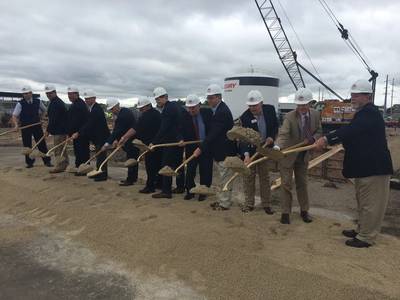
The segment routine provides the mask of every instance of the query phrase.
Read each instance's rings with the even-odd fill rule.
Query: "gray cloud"
[[[35,89],[39,89],[47,82],[56,84],[61,90],[71,83],[83,88],[93,88],[102,96],[132,97],[136,95],[150,95],[153,88],[159,85],[165,86],[172,97],[183,97],[193,92],[202,94],[206,86],[212,82],[222,83],[224,77],[247,71],[252,64],[258,70],[281,77],[281,95],[286,96],[294,91],[283,69],[265,29],[253,0],[212,1],[208,0],[196,1],[70,1],[66,2],[42,0],[38,1],[18,0],[10,3],[0,2],[0,40],[0,90],[18,90],[23,83],[31,83]],[[317,0],[306,0],[298,1],[280,0],[291,21],[323,79],[342,95],[347,96],[349,85],[360,77],[368,78],[368,74],[357,59],[340,39],[339,34],[322,9]],[[400,26],[395,22],[400,6],[399,1],[380,1],[364,0],[348,1],[329,1],[339,18],[350,30],[380,75],[378,89],[378,102],[382,102],[384,74],[388,73],[399,78],[399,57],[400,41],[396,39]],[[275,1],[284,26],[301,62],[311,69],[310,63],[298,44],[281,10],[279,3]],[[305,74],[307,84],[317,93],[318,85]]]

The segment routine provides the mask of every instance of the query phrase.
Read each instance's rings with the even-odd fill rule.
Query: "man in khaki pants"
[[[306,145],[313,144],[317,138],[322,132],[319,112],[310,108],[309,104],[313,99],[312,92],[306,88],[300,88],[295,95],[295,102],[297,106],[296,110],[290,112],[286,115],[282,126],[274,149],[278,150],[292,146],[302,142]],[[281,189],[281,207],[282,211],[281,220],[281,224],[290,224],[290,215],[292,207],[292,199],[293,171],[295,179],[297,197],[300,205],[301,217],[305,223],[313,222],[308,213],[309,207],[309,201],[307,183],[307,175],[309,156],[309,152],[291,153],[280,162],[280,170],[282,182]]]
[[[248,93],[247,100],[248,109],[240,116],[241,127],[251,128],[260,133],[263,143],[272,147],[277,136],[279,125],[274,106],[267,104],[263,104],[263,97],[260,91],[256,90],[253,90]],[[271,207],[270,187],[269,168],[269,161],[264,161],[251,168],[251,174],[244,177],[245,204],[242,208],[242,211],[246,213],[251,211],[254,209],[255,199],[255,184],[256,174],[258,174],[260,186],[260,196],[263,209],[267,214],[272,215],[273,211]],[[246,165],[250,163],[250,157],[257,151],[253,145],[245,143],[240,143],[240,153],[242,156]]]
[[[358,219],[358,225],[356,230],[344,230],[341,234],[352,239],[347,240],[345,244],[350,247],[363,248],[371,246],[375,241],[381,227],[389,197],[390,189],[390,175],[393,174],[393,169],[391,157],[387,144],[385,132],[385,124],[382,116],[378,109],[372,102],[372,88],[370,83],[366,80],[358,80],[351,86],[351,103],[356,112],[352,120],[348,126],[343,127],[328,135],[319,139],[316,143],[317,147],[321,149],[328,144],[332,145],[338,143],[342,143],[345,150],[345,154],[343,164],[343,175],[347,178],[355,178],[355,184]]]
[[[44,89],[46,95],[50,102],[48,109],[48,118],[49,120],[47,129],[45,134],[48,136],[50,133],[53,137],[54,145],[57,145],[64,141],[67,137],[67,109],[65,104],[57,95],[56,88],[52,85],[46,85]],[[65,171],[69,163],[67,151],[64,151],[63,158],[64,158],[62,162],[57,164],[54,169],[50,170],[50,173],[59,173]],[[59,147],[53,151],[56,157],[60,157],[63,147]]]

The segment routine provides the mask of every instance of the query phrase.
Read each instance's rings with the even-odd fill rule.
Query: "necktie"
[[[192,118],[193,122],[194,129],[195,129],[196,138],[198,141],[199,137],[199,129],[197,117],[196,116]]]
[[[310,122],[309,117],[310,116],[306,115],[304,117],[303,129],[303,133],[306,139],[311,142],[314,140],[313,135],[312,137]]]

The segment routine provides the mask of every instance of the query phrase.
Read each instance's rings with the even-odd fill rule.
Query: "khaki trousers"
[[[219,161],[221,162],[215,162],[215,165],[220,178],[221,185],[223,184],[230,179],[233,175],[233,173],[231,169],[225,167],[223,161]],[[232,205],[232,188],[230,188],[225,192],[221,191],[217,193],[217,197],[219,205],[223,207],[228,208]]]
[[[358,232],[357,238],[368,243],[373,244],[381,228],[382,223],[388,202],[390,193],[390,175],[383,175],[379,176],[373,176],[355,179],[355,184],[358,218],[358,227],[356,231]]]
[[[65,158],[65,161],[62,163],[55,166],[56,169],[65,170],[69,164],[69,160],[68,156],[67,151],[64,151],[63,157]],[[67,137],[67,135],[54,135],[53,137],[54,145],[57,145],[64,141]],[[56,159],[59,157],[60,157],[63,147],[62,145],[54,150],[54,152]]]
[[[281,186],[281,207],[282,213],[290,214],[292,209],[292,199],[293,177],[293,172],[295,178],[296,192],[301,211],[309,211],[309,202],[307,182],[307,176],[308,160],[306,163],[304,160],[304,153],[299,153],[297,157],[292,166],[289,167],[280,165],[280,171],[282,183]]]
[[[268,161],[264,161],[254,166],[251,170],[251,174],[243,178],[245,198],[245,205],[250,207],[254,207],[255,201],[255,194],[256,176],[258,173],[260,189],[260,194],[261,202],[263,207],[271,207],[271,199],[270,195],[271,193],[270,188],[269,165]]]

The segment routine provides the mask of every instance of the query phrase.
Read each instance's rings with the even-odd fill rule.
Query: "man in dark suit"
[[[236,148],[235,143],[229,140],[226,135],[227,131],[233,127],[233,119],[231,111],[228,107],[222,100],[222,90],[217,84],[211,84],[206,90],[207,100],[213,113],[210,122],[210,128],[205,138],[200,145],[194,152],[197,158],[204,153],[209,153],[215,162],[220,176],[221,182],[225,182],[233,175],[231,170],[224,166],[223,162],[227,156],[236,156]],[[217,193],[218,201],[211,204],[211,207],[216,210],[228,210],[232,204],[231,195],[233,191],[229,190],[225,192],[221,192]]]
[[[248,99],[246,103],[248,105],[248,109],[241,115],[240,119],[242,127],[250,128],[260,133],[263,142],[267,145],[272,147],[277,136],[279,125],[276,115],[275,107],[267,104],[263,104],[263,97],[260,91],[256,90],[253,90],[248,93]],[[251,169],[251,174],[244,177],[245,206],[242,209],[243,212],[248,212],[254,210],[255,196],[255,179],[257,173],[259,177],[260,191],[261,202],[264,210],[267,214],[273,214],[271,207],[270,190],[269,165],[268,161],[265,161],[258,164]],[[240,152],[246,165],[250,163],[250,157],[255,154],[257,148],[252,145],[247,143],[240,143]]]
[[[169,101],[167,91],[161,87],[154,88],[153,94],[158,106],[162,109],[160,127],[158,132],[150,145],[166,143],[171,143],[183,141],[183,138],[181,132],[181,123],[182,113],[181,109],[176,102]],[[168,166],[174,170],[182,159],[180,156],[182,150],[178,147],[166,147],[162,149],[162,167]],[[172,178],[168,176],[162,176],[162,192],[151,195],[154,198],[172,198],[172,191],[171,187],[172,183]]]
[[[343,127],[330,134],[317,140],[316,144],[319,149],[321,149],[328,144],[333,145],[338,143],[342,143],[345,150],[345,154],[343,164],[343,175],[347,178],[355,178],[355,184],[358,218],[358,225],[356,230],[345,230],[341,233],[350,239],[346,241],[346,246],[361,248],[368,247],[374,244],[377,236],[380,231],[390,193],[390,177],[393,173],[393,169],[391,157],[387,144],[385,129],[385,123],[379,110],[372,102],[372,88],[370,83],[366,80],[358,80],[351,86],[351,101],[356,113],[348,126]]]
[[[199,140],[203,141],[208,133],[212,116],[212,112],[210,108],[200,108],[200,100],[197,95],[192,94],[187,96],[185,104],[188,111],[184,113],[183,120],[183,136],[185,141]],[[188,200],[194,198],[194,194],[190,193],[191,188],[195,187],[195,179],[197,166],[199,166],[200,184],[210,187],[212,182],[213,160],[210,153],[205,152],[197,158],[189,162],[187,166],[186,177],[186,187],[187,193],[183,199]],[[186,158],[190,157],[198,146],[194,144],[185,146]],[[203,202],[206,198],[206,195],[199,195],[198,200]]]
[[[47,136],[51,134],[53,137],[54,146],[66,140],[67,136],[68,111],[64,102],[57,96],[57,92],[55,87],[51,85],[46,85],[44,90],[48,99],[50,101],[47,112],[48,114],[48,125],[45,134]],[[63,161],[57,164],[54,169],[50,170],[50,173],[57,173],[65,171],[69,163],[67,151],[64,151],[63,156]],[[56,157],[59,157],[63,151],[61,147],[55,149],[54,153]]]
[[[137,106],[141,114],[138,120],[137,126],[136,137],[137,139],[141,140],[144,144],[149,145],[152,141],[158,132],[161,122],[161,116],[159,112],[154,108],[152,106],[150,99],[146,97],[142,97],[144,98],[139,98]],[[156,187],[158,172],[161,168],[161,161],[162,149],[156,149],[150,152],[145,155],[145,163],[147,178],[145,187],[138,192],[146,194],[154,193]]]
[[[118,145],[123,145],[122,149],[126,152],[127,159],[137,159],[139,155],[139,149],[132,144],[133,137],[136,133],[136,120],[133,113],[130,109],[126,108],[121,108],[120,105],[119,100],[115,98],[107,99],[107,110],[111,111],[116,118],[114,123],[114,127],[112,132],[103,147],[103,150],[110,148],[112,144],[115,148]],[[128,186],[132,185],[137,181],[138,177],[138,165],[128,168],[127,178],[119,183],[120,186]]]
[[[105,116],[105,114],[102,108],[96,101],[96,95],[93,90],[89,90],[84,93],[84,98],[88,108],[89,114],[87,122],[80,128],[79,132],[74,133],[72,137],[74,140],[81,136],[85,137],[87,139],[95,145],[96,153],[100,151],[110,134],[110,133]],[[93,176],[94,181],[103,181],[107,180],[108,172],[107,165],[105,165],[102,170],[105,171],[94,177]],[[105,159],[107,155],[105,150],[97,156],[96,160],[96,164],[97,170]]]
[[[30,86],[24,86],[21,91],[23,97],[16,105],[13,112],[12,120],[17,131],[20,123],[21,127],[40,122],[42,115],[47,111],[41,100],[33,97],[32,90]],[[28,148],[32,148],[32,135],[36,142],[40,140],[43,136],[43,130],[41,124],[39,124],[32,127],[26,128],[21,130],[23,146]],[[25,155],[26,168],[32,168],[35,160],[30,158],[29,155]],[[47,149],[46,142],[43,140],[39,143],[38,148],[42,153],[46,153]],[[52,167],[50,157],[43,157],[43,161],[46,166]]]
[[[80,98],[79,94],[79,90],[73,86],[67,88],[68,93],[68,97],[72,104],[68,111],[68,128],[67,132],[70,137],[81,129],[87,121],[89,116],[89,111],[85,102]],[[86,136],[80,136],[73,140],[73,145],[75,157],[75,165],[77,169],[80,164],[84,163],[90,158],[89,141]],[[81,174],[77,173],[74,175],[78,176]]]

